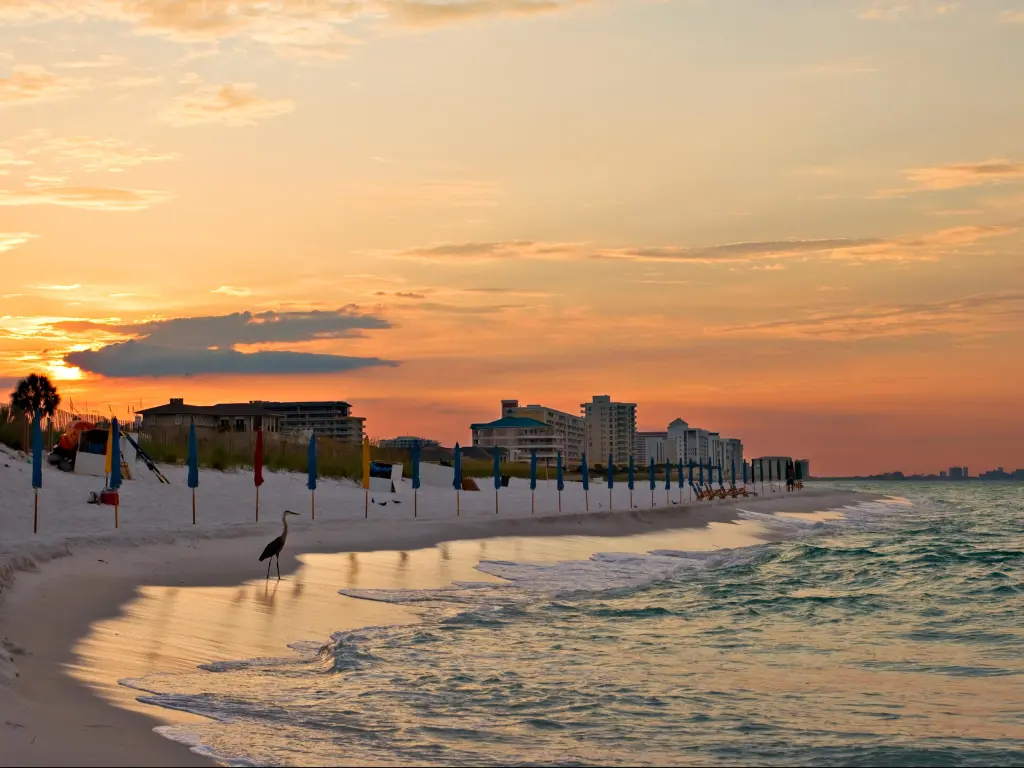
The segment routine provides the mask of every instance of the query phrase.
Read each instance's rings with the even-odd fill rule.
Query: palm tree
[[[53,417],[60,403],[61,398],[56,388],[47,376],[33,373],[21,380],[14,391],[10,395],[11,406],[32,417],[38,408],[44,417]]]

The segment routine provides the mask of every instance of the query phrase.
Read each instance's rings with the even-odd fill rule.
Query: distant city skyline
[[[377,435],[424,434],[452,443],[510,392],[572,412],[596,391],[638,404],[638,429],[657,430],[677,415],[742,438],[750,454],[807,455],[816,474],[918,470],[964,462],[972,466],[1024,465],[1024,413],[1018,392],[1024,377],[1024,115],[1013,98],[1024,63],[1024,31],[1017,0],[791,0],[787,2],[638,2],[634,0],[354,3],[347,0],[272,2],[0,0],[0,387],[32,371],[53,375],[66,398],[123,413],[136,403],[349,400]]]

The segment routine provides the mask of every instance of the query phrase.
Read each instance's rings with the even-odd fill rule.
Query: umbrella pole
[[[558,510],[560,514],[562,510],[561,495],[561,491],[559,491],[558,494]]]
[[[630,490],[630,509],[634,508],[633,507],[633,492],[634,491]]]
[[[414,517],[418,517],[418,489],[414,489]]]
[[[196,525],[196,507],[195,494],[195,490],[193,487],[192,492],[192,508],[193,524]]]
[[[259,516],[259,485],[256,488],[256,509],[255,507],[256,515],[256,522],[258,522]]]
[[[315,491],[311,491],[311,518],[315,520]]]
[[[653,489],[651,492],[651,497],[652,501],[651,504],[652,508],[655,506],[654,493]]]
[[[34,495],[35,499],[34,508],[34,534],[38,534],[38,489],[34,489]]]
[[[459,490],[457,490],[457,516],[460,516],[461,512],[460,508],[461,504],[461,495]]]
[[[368,519],[368,514],[369,494],[367,488],[364,492],[364,517]]]
[[[498,495],[498,491],[496,488],[495,493],[495,510],[496,516],[498,513],[498,502],[499,504]]]
[[[532,516],[535,512],[535,491],[531,490],[531,514]]]
[[[609,488],[609,508],[610,512],[613,508],[612,495],[612,488]]]
[[[589,492],[585,492],[585,511],[589,513]]]
[[[115,529],[119,529],[119,506],[117,502],[115,502]]]

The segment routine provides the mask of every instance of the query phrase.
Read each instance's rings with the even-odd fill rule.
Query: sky
[[[746,455],[806,455],[816,475],[1024,466],[1024,97],[1024,0],[140,0],[0,0],[0,386],[31,372],[47,373],[78,410],[123,413],[181,397],[192,403],[341,398],[353,404],[372,438],[408,434],[467,443],[470,423],[498,418],[503,397],[575,412],[596,393],[638,404],[639,428],[657,431],[674,418],[744,440]]]

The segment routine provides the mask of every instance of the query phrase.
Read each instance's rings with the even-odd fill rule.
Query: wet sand
[[[284,655],[290,642],[301,640],[326,641],[332,632],[369,625],[413,621],[416,614],[402,607],[339,596],[338,588],[427,588],[459,581],[495,580],[474,568],[480,559],[533,560],[585,559],[597,551],[644,552],[654,548],[709,549],[751,545],[766,539],[766,531],[754,522],[737,521],[737,504],[725,503],[663,510],[456,523],[435,521],[399,526],[376,523],[300,531],[290,536],[282,563],[283,580],[264,580],[264,565],[256,561],[267,537],[206,540],[125,548],[110,545],[82,550],[46,565],[39,573],[23,574],[0,605],[0,633],[11,641],[20,677],[0,687],[0,765],[209,765],[210,761],[152,732],[155,725],[186,722],[194,716],[137,703],[136,692],[118,685],[117,680],[162,671],[185,670],[208,661]],[[818,492],[744,501],[738,507],[765,511],[808,512],[855,502],[854,494]]]

